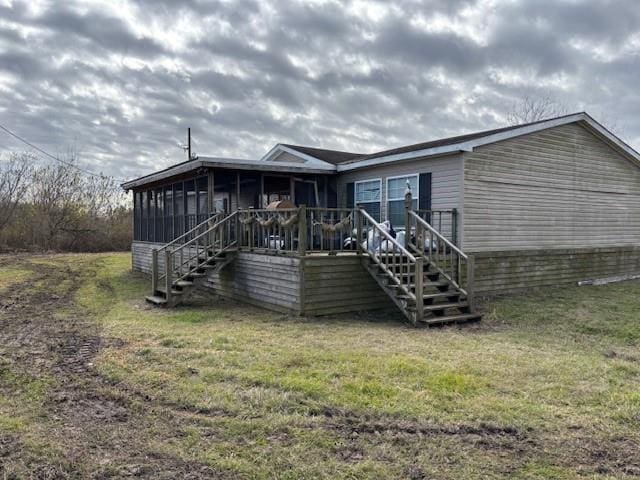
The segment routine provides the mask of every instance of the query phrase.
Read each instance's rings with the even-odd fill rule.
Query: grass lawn
[[[154,309],[143,302],[149,280],[130,272],[131,256],[123,254],[0,257],[0,391],[0,473],[7,477],[78,478],[300,478],[521,479],[634,478],[640,476],[640,282],[541,290],[522,296],[485,302],[483,322],[461,328],[413,329],[394,313],[310,318],[291,317],[231,303],[203,298],[173,310]]]

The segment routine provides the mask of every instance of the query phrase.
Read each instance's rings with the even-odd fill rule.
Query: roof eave
[[[344,164],[338,164],[337,169],[338,173],[363,168],[377,166],[392,163],[411,160],[419,158],[440,156],[468,151],[473,151],[467,142],[448,146],[436,147],[409,152],[370,159],[366,159]]]
[[[128,190],[194,171],[200,168],[213,168],[233,170],[245,170],[267,172],[313,174],[330,174],[335,173],[335,166],[331,165],[327,167],[320,165],[315,165],[311,167],[293,163],[277,162],[266,162],[258,160],[247,160],[227,159],[211,157],[201,157],[195,160],[138,178],[121,184],[122,189]]]

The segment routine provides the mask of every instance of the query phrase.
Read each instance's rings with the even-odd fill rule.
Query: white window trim
[[[383,195],[382,186],[382,178],[371,178],[373,179],[360,180],[354,182],[354,194],[353,203],[356,208],[359,204],[370,203],[378,203],[382,206]],[[374,182],[377,181],[379,186],[380,194],[380,198],[377,200],[357,201],[357,186],[358,184]]]
[[[419,173],[409,173],[411,174],[398,175],[394,176],[386,177],[386,202],[393,201],[404,200],[404,192],[401,197],[397,198],[389,198],[389,181],[392,180],[401,178],[416,177],[416,190],[414,193],[412,190],[412,199],[419,201],[419,190],[420,186]]]

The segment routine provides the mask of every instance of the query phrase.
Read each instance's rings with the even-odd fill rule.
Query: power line
[[[105,175],[95,173],[72,163],[61,159],[40,148],[18,135],[13,132],[7,128],[0,124],[0,129],[4,131],[13,137],[54,160],[70,167],[75,168],[80,171],[91,176],[99,178],[105,178]]]

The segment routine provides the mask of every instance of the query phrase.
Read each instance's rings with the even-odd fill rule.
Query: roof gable
[[[317,148],[286,144],[281,144],[282,146],[321,160],[336,165],[367,156],[364,154],[360,154],[342,151]]]

